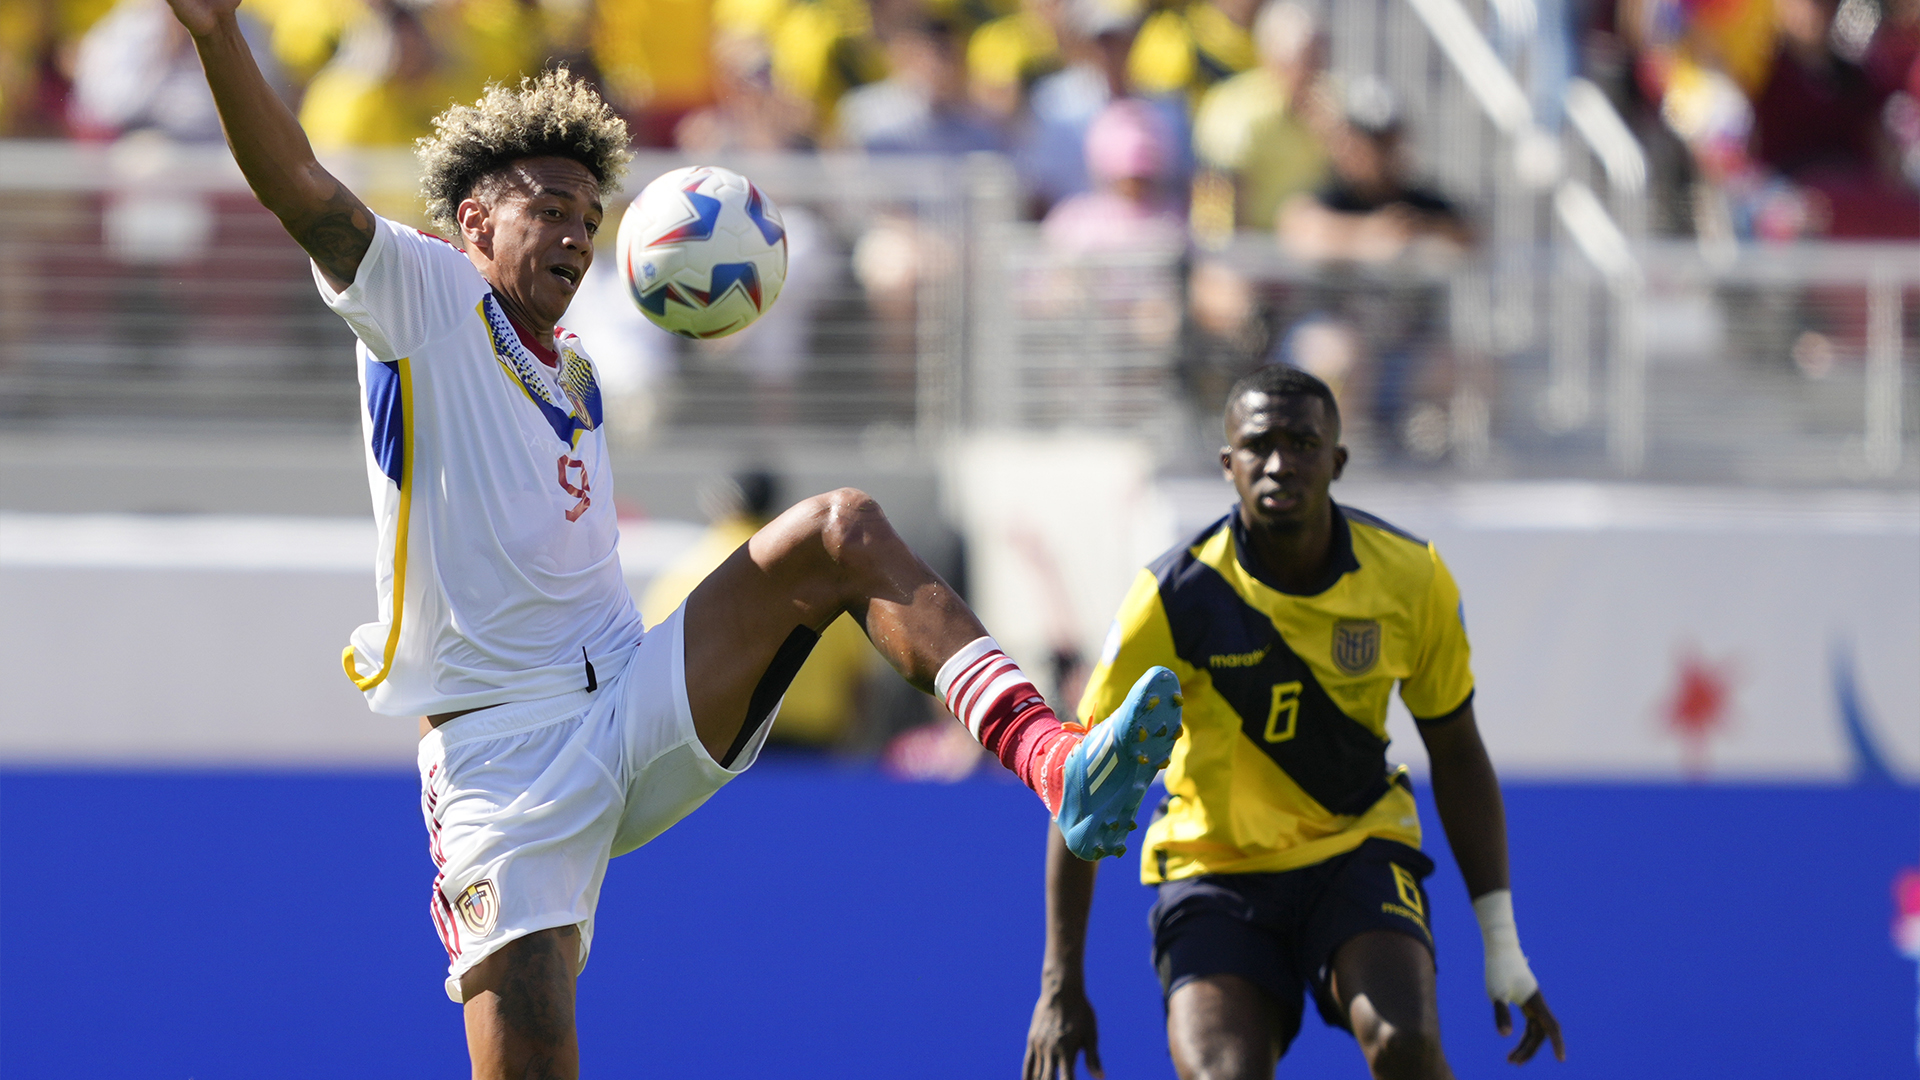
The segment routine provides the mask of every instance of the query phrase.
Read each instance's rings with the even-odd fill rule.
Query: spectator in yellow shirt
[[[0,136],[45,138],[66,135],[71,55],[80,38],[114,6],[114,0],[8,0],[0,5]]]
[[[713,0],[598,0],[591,38],[591,55],[618,107],[634,120],[634,140],[641,145],[668,146],[676,125],[689,114],[715,100],[715,73],[710,44],[716,35]]]
[[[1308,11],[1293,0],[1269,0],[1256,18],[1253,35],[1262,64],[1215,85],[1202,97],[1194,122],[1194,150],[1200,166],[1229,180],[1234,192],[1233,227],[1272,230],[1279,207],[1294,195],[1312,192],[1327,169],[1327,152],[1320,132],[1336,120],[1323,117],[1312,86],[1320,70],[1317,26]]]
[[[544,9],[526,0],[453,0],[423,9],[393,0],[369,0],[365,14],[346,26],[336,52],[309,84],[299,119],[315,147],[404,146],[431,132],[430,120],[451,101],[473,99],[488,82],[512,83],[539,70],[549,58],[550,42]]]
[[[850,89],[886,77],[888,67],[881,45],[874,35],[872,15],[863,0],[716,0],[713,11],[714,26],[720,31],[757,36],[768,44],[773,81],[780,90],[813,105],[818,123],[830,128],[839,99]]]
[[[1191,100],[1218,81],[1255,66],[1256,58],[1250,28],[1258,0],[1190,0],[1165,6],[1149,15],[1142,25],[1129,58],[1129,76],[1134,90],[1142,95],[1183,94]]]
[[[1015,116],[1021,109],[1027,91],[1036,80],[1063,67],[1063,40],[1068,29],[1069,0],[1027,0],[1017,12],[991,20],[978,28],[968,40],[966,54],[968,72],[974,96],[987,110],[1003,118]]]

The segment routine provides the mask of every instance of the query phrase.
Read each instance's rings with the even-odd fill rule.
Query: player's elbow
[[[277,163],[279,167],[271,170],[254,169],[246,173],[249,185],[261,205],[274,214],[297,241],[312,229],[317,221],[357,207],[358,201],[310,154],[304,161]]]

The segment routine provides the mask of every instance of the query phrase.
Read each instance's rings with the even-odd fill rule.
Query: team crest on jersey
[[[1381,629],[1377,620],[1341,620],[1334,624],[1331,655],[1336,666],[1347,675],[1359,675],[1371,670],[1378,661]]]
[[[496,887],[490,878],[478,881],[462,892],[454,905],[463,922],[474,935],[485,938],[496,926],[499,905]]]

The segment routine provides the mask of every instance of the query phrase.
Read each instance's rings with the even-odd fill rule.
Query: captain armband
[[[1473,908],[1482,932],[1485,956],[1487,990],[1491,999],[1516,1004],[1524,1003],[1536,993],[1538,984],[1519,945],[1510,890],[1500,889],[1485,894],[1473,900]]]

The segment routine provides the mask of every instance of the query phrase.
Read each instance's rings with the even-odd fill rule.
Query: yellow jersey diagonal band
[[[1250,551],[1236,511],[1142,570],[1123,605],[1078,711],[1088,721],[1108,714],[1142,671],[1157,663],[1176,671],[1186,696],[1186,728],[1167,771],[1168,800],[1147,836],[1143,877],[1149,883],[1207,873],[1273,871],[1308,865],[1352,849],[1371,835],[1419,846],[1417,814],[1403,771],[1387,763],[1386,707],[1396,686],[1413,716],[1432,723],[1450,717],[1469,701],[1473,686],[1458,590],[1432,546],[1364,513],[1336,507],[1331,574],[1312,595],[1288,594],[1266,580]]]

